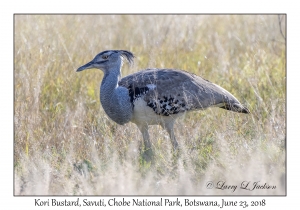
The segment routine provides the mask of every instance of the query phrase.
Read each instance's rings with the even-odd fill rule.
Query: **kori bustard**
[[[127,60],[129,63],[133,63],[134,56],[131,52],[124,50],[108,50],[100,53],[91,61],[77,69],[77,72],[87,69],[95,68],[104,71],[104,76],[100,88],[100,100],[103,108],[106,113],[112,120],[121,125],[131,121],[137,125],[143,136],[144,146],[146,157],[152,155],[151,144],[148,131],[148,125],[160,125],[168,131],[174,150],[178,148],[178,143],[175,137],[173,127],[175,120],[185,112],[212,107],[217,107],[236,112],[245,113],[249,113],[249,110],[245,107],[230,93],[221,87],[191,73],[185,71],[172,69],[146,69],[122,78],[121,77],[121,68],[123,64],[123,59]]]

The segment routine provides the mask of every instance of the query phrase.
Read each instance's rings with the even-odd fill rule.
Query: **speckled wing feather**
[[[152,108],[157,114],[167,116],[188,110],[203,109],[213,106],[217,106],[229,110],[240,112],[249,113],[249,110],[242,106],[234,96],[224,89],[200,77],[185,71],[170,69],[147,69],[130,75],[120,80],[119,85],[128,88],[131,101],[134,106],[134,101],[141,98],[146,101],[148,106]]]

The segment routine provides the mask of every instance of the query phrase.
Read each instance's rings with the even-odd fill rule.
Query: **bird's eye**
[[[108,60],[108,55],[103,55],[102,58],[106,60],[107,58]]]

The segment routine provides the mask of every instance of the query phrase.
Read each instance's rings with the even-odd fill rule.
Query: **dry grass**
[[[15,15],[14,123],[15,139],[14,145],[15,195],[227,195],[247,195],[251,194],[284,195],[285,191],[286,80],[285,63],[285,42],[280,33],[277,15],[181,15],[177,16],[135,15]],[[151,138],[155,152],[155,159],[152,164],[146,163],[139,155],[139,147],[142,137],[135,125],[130,123],[121,127],[107,118],[99,102],[99,85],[103,74],[96,70],[90,70],[80,74],[74,72],[76,68],[90,60],[99,52],[107,49],[123,49],[131,51],[136,55],[135,66],[131,68],[124,64],[123,76],[147,67],[184,69],[201,76],[227,89],[252,111],[250,115],[239,114],[215,108],[188,114],[176,124],[176,135],[183,150],[180,157],[177,161],[171,152],[171,144],[166,132],[159,127],[153,126],[150,131]],[[249,190],[237,189],[234,193],[230,190],[206,189],[207,181],[226,181],[227,185],[239,185],[244,181],[266,183],[277,186],[275,190]]]

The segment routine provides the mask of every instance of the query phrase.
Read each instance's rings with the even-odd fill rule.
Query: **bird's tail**
[[[242,104],[238,103],[225,103],[225,105],[220,107],[221,108],[232,111],[242,113],[246,113],[246,114],[250,113],[249,109],[243,106]]]

